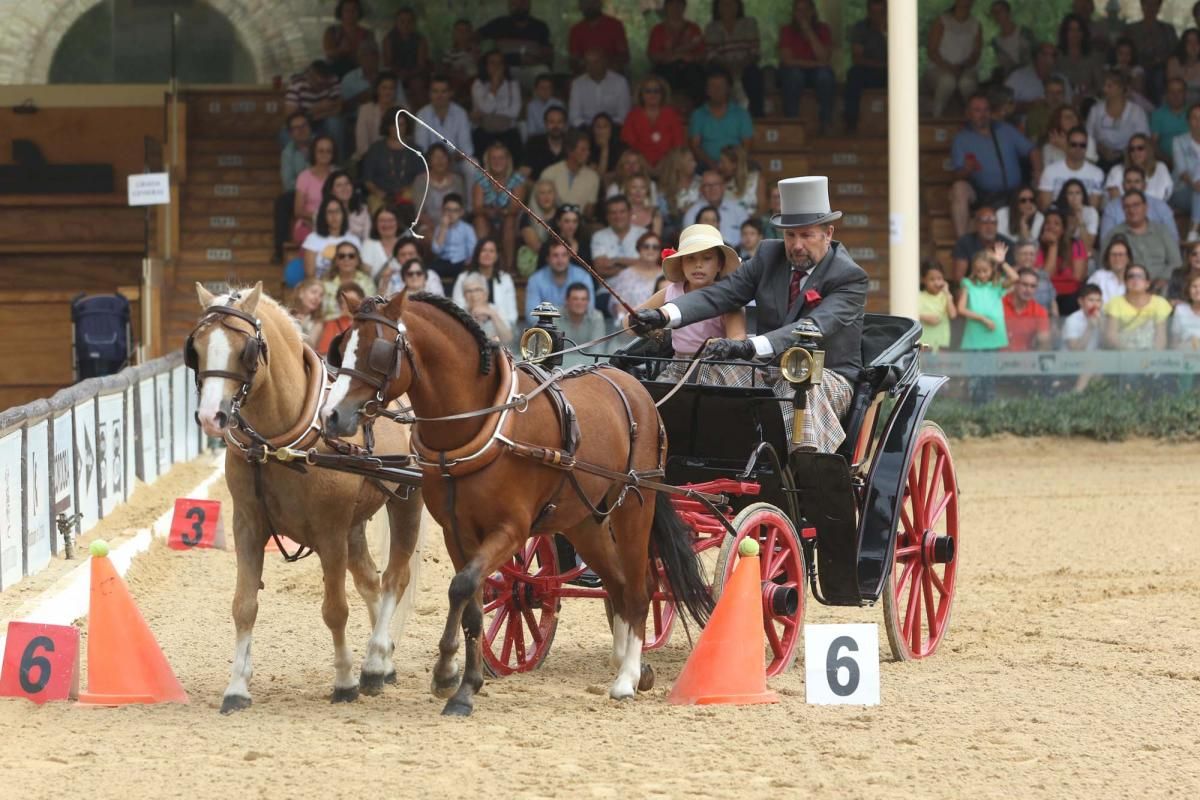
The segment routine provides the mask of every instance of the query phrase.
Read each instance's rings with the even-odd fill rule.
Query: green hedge
[[[981,405],[945,398],[936,398],[927,417],[940,424],[950,437],[974,437],[1010,434],[1021,436],[1079,436],[1105,441],[1119,441],[1132,437],[1145,437],[1184,441],[1200,440],[1200,393],[1194,387],[1189,391],[1176,391],[1173,383],[1158,390],[1137,390],[1110,382],[1095,382],[1082,392],[1049,397],[1038,396],[997,400]]]

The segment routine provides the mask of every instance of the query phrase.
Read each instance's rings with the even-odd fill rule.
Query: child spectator
[[[456,277],[463,270],[473,254],[477,239],[475,230],[463,219],[465,212],[462,196],[452,193],[443,198],[440,220],[432,236],[431,249],[436,258],[433,264],[440,276],[447,279]]]
[[[298,324],[304,343],[315,349],[319,344],[324,323],[323,305],[325,290],[323,283],[318,278],[306,278],[293,291],[289,311]]]
[[[934,261],[925,264],[921,274],[921,287],[918,306],[919,319],[923,327],[921,343],[930,347],[935,352],[940,349],[949,347],[951,340],[950,320],[957,318],[957,311],[949,290],[942,267]]]
[[[1125,272],[1125,294],[1109,301],[1104,307],[1105,320],[1104,343],[1107,348],[1119,350],[1164,350],[1167,344],[1167,321],[1172,311],[1170,304],[1164,298],[1150,293],[1150,273],[1143,265],[1136,263],[1130,265]]]
[[[784,114],[792,118],[799,117],[802,93],[807,86],[815,89],[817,96],[820,136],[829,131],[832,118],[836,80],[830,65],[833,51],[832,32],[828,25],[820,21],[813,0],[794,0],[791,20],[780,29],[778,46],[779,62],[778,71],[781,87]]]
[[[1023,352],[1049,349],[1051,342],[1051,332],[1049,316],[1044,308],[1035,301],[1035,296],[1039,282],[1038,273],[1032,269],[1018,270],[1017,277],[1010,292],[1004,295],[1003,302],[1006,329],[1009,341],[1006,350]]]
[[[546,134],[545,115],[546,111],[551,108],[565,109],[563,102],[554,95],[554,80],[552,75],[544,72],[535,79],[532,95],[526,106],[524,137],[527,145],[531,137]]]
[[[744,262],[754,256],[763,238],[762,224],[760,220],[752,218],[742,223],[740,230],[741,234],[738,252]]]
[[[1098,286],[1088,283],[1080,291],[1078,301],[1079,308],[1064,319],[1062,329],[1062,344],[1065,349],[1076,351],[1089,351],[1099,349],[1103,322],[1102,315],[1102,292]]]
[[[957,307],[958,314],[966,319],[961,346],[962,350],[1001,350],[1009,345],[1003,310],[1003,297],[1009,284],[1017,277],[1014,269],[1005,262],[1008,248],[1003,242],[998,242],[991,251],[981,251],[975,254],[971,262],[968,276],[962,278]]]
[[[348,330],[353,324],[353,316],[350,312],[347,297],[353,297],[356,303],[361,303],[366,297],[361,287],[351,282],[340,286],[337,290],[336,295],[338,314],[336,318],[329,319],[323,324],[317,349],[318,354],[322,356],[327,355],[332,340],[338,335]]]
[[[1184,301],[1175,306],[1171,324],[1171,339],[1175,349],[1200,350],[1200,273],[1193,273],[1184,286]]]
[[[661,77],[651,74],[641,81],[636,92],[636,104],[630,110],[621,129],[621,141],[642,155],[652,167],[656,167],[666,154],[677,148],[687,146],[687,141],[678,112],[670,105],[669,87]]]

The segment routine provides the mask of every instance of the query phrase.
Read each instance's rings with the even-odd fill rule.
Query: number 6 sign
[[[24,697],[38,704],[76,697],[78,692],[79,632],[75,627],[19,622],[9,622],[3,664],[0,674],[0,697]]]
[[[880,701],[878,626],[874,624],[843,624],[813,625],[805,625],[805,666],[807,703],[814,704],[878,705]]]
[[[168,546],[173,549],[184,550],[199,548],[225,548],[225,539],[220,514],[220,501],[177,498],[175,505],[173,517],[168,539]]]

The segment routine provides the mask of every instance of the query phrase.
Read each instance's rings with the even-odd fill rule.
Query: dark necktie
[[[796,301],[800,294],[801,287],[807,274],[807,270],[792,269],[789,287],[789,298],[788,307],[795,305]]]

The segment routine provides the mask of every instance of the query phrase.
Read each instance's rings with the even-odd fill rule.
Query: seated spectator
[[[1156,156],[1173,162],[1173,142],[1179,135],[1189,133],[1186,83],[1181,79],[1168,79],[1163,104],[1153,111],[1150,118],[1151,137],[1155,145]]]
[[[993,77],[1003,81],[1014,73],[1029,67],[1035,62],[1035,55],[1040,53],[1033,32],[1027,27],[1018,25],[1012,18],[1012,9],[1008,0],[994,0],[990,7],[989,14],[996,26],[997,32],[990,42],[994,55],[995,72]],[[1056,52],[1053,45],[1043,45],[1050,48],[1050,62],[1052,67]]]
[[[528,159],[528,146],[533,137],[541,136],[546,133],[545,116],[548,109],[555,107],[565,110],[565,106],[561,99],[554,95],[554,76],[548,73],[540,74],[535,80],[532,95],[526,105],[525,124],[523,135],[526,145],[525,158]]]
[[[1180,241],[1174,213],[1167,202],[1146,192],[1145,171],[1139,166],[1130,166],[1124,169],[1122,180],[1122,192],[1126,193],[1135,189],[1145,192],[1149,221],[1165,225],[1174,241]],[[1126,221],[1121,196],[1107,200],[1100,222],[1101,233],[1105,236],[1111,228]]]
[[[492,143],[484,155],[484,164],[489,174],[478,174],[472,189],[473,198],[472,203],[475,231],[479,238],[499,235],[502,246],[502,268],[508,270],[513,269],[516,253],[516,242],[517,220],[521,210],[520,205],[509,196],[509,191],[524,203],[529,188],[523,175],[514,169],[512,157],[508,150],[500,141]],[[493,183],[493,179],[506,187],[508,192],[502,191]]]
[[[1154,111],[1154,104],[1145,96],[1146,82],[1145,70],[1138,62],[1135,48],[1131,40],[1121,37],[1114,46],[1110,68],[1123,75],[1129,87],[1129,99],[1136,105],[1140,107],[1149,115]]]
[[[618,162],[625,148],[617,136],[612,118],[605,112],[600,112],[593,117],[590,128],[592,146],[588,164],[600,175],[602,185],[607,184],[615,175]]]
[[[1042,172],[1038,187],[1039,191],[1039,205],[1043,210],[1058,196],[1066,182],[1073,179],[1082,183],[1087,192],[1087,203],[1098,207],[1104,198],[1105,174],[1100,168],[1086,160],[1085,156],[1088,145],[1089,134],[1082,128],[1077,127],[1069,132],[1067,154],[1065,159],[1046,166]]]
[[[461,152],[471,156],[475,154],[469,116],[465,109],[452,100],[452,88],[448,78],[442,75],[434,75],[430,81],[430,103],[422,108],[417,115],[419,119],[443,135]],[[418,125],[414,136],[417,148],[426,153],[437,140],[432,133]],[[474,169],[462,161],[461,157],[454,153],[455,168],[467,179],[474,179]]]
[[[583,268],[571,263],[567,247],[551,238],[542,249],[540,256],[543,265],[529,277],[526,288],[524,314],[526,320],[532,323],[534,319],[532,315],[533,309],[543,302],[549,302],[562,311],[566,303],[568,286],[582,284],[588,288],[589,305],[593,299],[593,281],[589,273]]]
[[[1156,158],[1150,138],[1147,134],[1135,134],[1129,141],[1123,162],[1113,166],[1109,171],[1105,184],[1109,198],[1117,198],[1122,194],[1123,176],[1127,167],[1136,166],[1142,169],[1146,186],[1145,190],[1147,194],[1164,201],[1169,199],[1173,191],[1173,181],[1168,167]]]
[[[848,37],[851,47],[851,65],[847,71],[843,104],[845,128],[848,134],[855,134],[857,130],[862,95],[865,89],[887,89],[887,14],[885,0],[868,0],[866,7],[866,17],[852,25]]]
[[[971,257],[970,274],[961,279],[956,313],[966,319],[961,344],[961,350],[1003,350],[1009,345],[1003,303],[1003,298],[1009,286],[1017,277],[1015,270],[1006,262],[1008,248],[1001,241],[991,250],[980,250]]]
[[[1122,200],[1126,221],[1106,232],[1105,246],[1112,237],[1119,235],[1124,237],[1131,247],[1133,262],[1142,266],[1160,288],[1165,285],[1171,270],[1181,265],[1182,261],[1177,240],[1171,236],[1170,232],[1165,226],[1150,221],[1147,215],[1147,204],[1144,191],[1132,190],[1125,194]]]
[[[1028,103],[1025,108],[1024,121],[1024,133],[1031,141],[1042,142],[1047,138],[1056,111],[1063,107],[1070,108],[1073,118],[1070,127],[1078,126],[1078,116],[1068,104],[1069,91],[1068,84],[1064,77],[1052,75],[1043,82],[1043,98]],[[1065,157],[1065,153],[1060,149],[1058,156],[1059,160]],[[1066,130],[1062,130],[1062,136],[1065,151],[1065,140]],[[1042,155],[1044,164],[1050,163]]]
[[[462,175],[452,170],[451,166],[452,162],[450,154],[446,146],[438,142],[430,146],[426,152],[428,171],[421,174],[414,180],[412,187],[412,197],[425,199],[419,226],[423,236],[430,235],[435,224],[441,217],[441,208],[445,197],[453,193],[465,198],[467,195],[465,182]]]
[[[577,205],[569,204],[561,204],[552,222],[551,228],[564,240],[583,262],[590,264],[591,260],[590,240],[585,236],[582,226],[581,210]]]
[[[554,51],[551,44],[549,28],[546,23],[530,14],[530,0],[508,0],[509,14],[494,18],[478,30],[478,39],[491,41],[504,55],[513,75],[527,90],[536,76],[552,67]]]
[[[957,94],[967,102],[978,86],[977,66],[982,50],[982,30],[979,20],[971,15],[972,0],[955,0],[949,10],[938,17],[931,26],[926,47],[930,63],[924,79],[933,93],[932,113],[934,117],[942,117],[950,100]]]
[[[715,168],[722,148],[729,145],[740,145],[749,150],[753,134],[751,118],[744,108],[729,101],[730,77],[722,70],[716,67],[709,75],[706,82],[707,102],[692,112],[689,123],[689,134],[692,151],[698,163],[706,169]]]
[[[568,340],[578,346],[593,341],[605,335],[605,321],[603,315],[593,307],[589,287],[582,283],[572,283],[567,288],[566,301],[562,316],[559,320],[559,325]],[[593,363],[593,359],[581,352],[577,351],[563,355],[563,366],[567,368],[583,364]]]
[[[317,218],[315,231],[308,234],[302,244],[305,277],[324,278],[334,264],[337,245],[343,242],[348,242],[354,245],[356,254],[361,251],[361,241],[348,231],[348,215],[345,206],[336,197],[330,197],[322,202],[322,212]],[[328,294],[332,295],[337,291],[335,286]]]
[[[1186,241],[1192,241],[1200,236],[1200,103],[1189,108],[1187,117],[1189,129],[1187,133],[1176,136],[1173,142],[1173,167],[1174,187],[1170,199],[1171,206],[1182,212],[1189,213],[1191,223]]]
[[[395,207],[384,205],[375,211],[372,220],[369,237],[362,239],[363,245],[361,253],[362,260],[375,278],[377,285],[382,288],[386,285],[390,276],[385,272],[397,243],[401,239],[400,217]]]
[[[1167,345],[1167,322],[1172,312],[1171,305],[1163,298],[1150,292],[1150,275],[1144,266],[1135,262],[1125,270],[1125,293],[1109,301],[1104,307],[1105,323],[1103,340],[1106,348],[1118,350],[1165,350]]]
[[[1122,34],[1133,42],[1141,64],[1146,69],[1148,86],[1152,96],[1156,98],[1160,96],[1165,79],[1166,64],[1178,44],[1178,38],[1173,25],[1157,18],[1161,7],[1161,0],[1141,0],[1142,20],[1135,22],[1127,23]]]
[[[566,109],[560,106],[548,106],[543,114],[543,125],[545,132],[530,137],[526,143],[524,155],[524,164],[519,168],[523,175],[531,179],[541,175],[547,167],[565,157],[565,137],[568,126]]]
[[[1004,295],[1002,302],[1008,339],[1007,350],[1017,352],[1048,350],[1051,344],[1051,329],[1049,317],[1045,309],[1036,302],[1034,298],[1038,285],[1038,274],[1032,269],[1019,270],[1011,291]]]
[[[400,274],[403,280],[405,291],[410,295],[422,292],[427,292],[431,287],[436,286],[438,291],[430,293],[442,294],[440,281],[430,282],[427,272],[420,259],[412,258],[403,263],[400,268]]]
[[[602,51],[592,46],[585,54],[585,71],[572,81],[569,96],[569,121],[573,127],[585,127],[591,124],[593,118],[600,113],[607,113],[616,124],[622,123],[630,107],[630,93],[628,80],[620,74],[609,69]]]
[[[1015,241],[1036,240],[1043,224],[1043,216],[1036,203],[1036,196],[1034,190],[1027,186],[1022,186],[1013,192],[1008,205],[996,210],[998,232]]]
[[[324,315],[332,318],[338,314],[337,299],[338,288],[345,283],[352,282],[359,286],[367,296],[377,295],[375,284],[362,263],[359,247],[350,241],[343,241],[336,244],[333,264],[334,268],[330,270],[324,282],[325,295]]]
[[[632,149],[640,153],[652,167],[656,167],[666,154],[675,148],[687,146],[687,141],[682,122],[676,110],[670,105],[669,87],[661,77],[651,74],[640,83],[636,93],[636,105],[631,108],[621,129],[621,140]]]
[[[662,20],[651,30],[647,46],[647,56],[652,65],[652,72],[663,78],[677,96],[681,95],[687,98],[692,106],[699,105],[703,99],[703,86],[701,68],[705,55],[705,48],[703,34],[699,26],[685,18],[686,0],[664,0],[662,7]]]
[[[371,102],[373,93],[381,73],[378,47],[373,40],[364,40],[360,46],[358,56],[359,65],[344,75],[340,82],[340,90],[343,101],[343,111],[347,113],[348,118],[356,118],[358,110],[362,105]],[[383,106],[384,109],[397,105],[407,105],[402,86],[396,94],[402,99]]]
[[[720,212],[717,207],[710,205],[703,205],[697,214],[695,220],[695,224],[703,224],[720,230],[721,224]]]
[[[364,300],[366,296],[361,288],[352,282],[338,287],[336,295],[338,315],[334,318],[327,318],[321,329],[320,338],[317,348],[318,355],[326,356],[334,338],[348,330],[352,327],[354,321],[353,316],[349,310],[348,298],[352,298],[356,307]]]
[[[453,300],[462,307],[470,310],[465,297],[464,286],[469,277],[478,276],[484,278],[484,292],[487,302],[495,307],[500,313],[500,319],[511,328],[516,323],[518,316],[515,287],[511,276],[501,268],[499,246],[494,238],[485,237],[478,240],[469,269],[459,275],[454,284],[452,295]]]
[[[512,340],[512,325],[506,321],[503,313],[489,298],[489,281],[480,274],[472,272],[462,274],[461,290],[464,300],[464,307],[479,325],[490,340],[507,346]]]
[[[1103,53],[1093,48],[1089,24],[1085,17],[1072,13],[1065,16],[1059,26],[1057,39],[1058,55],[1055,70],[1068,79],[1072,91],[1077,98],[1091,97],[1098,94],[1104,78]]]
[[[549,235],[546,229],[537,219],[550,220],[554,217],[560,204],[554,184],[548,180],[539,180],[534,186],[529,206],[535,216],[522,212],[518,224],[518,233],[520,240],[517,259],[517,271],[520,276],[528,277],[545,262],[540,257],[541,250]]]
[[[427,92],[426,82],[432,67],[431,52],[428,38],[418,31],[415,10],[406,6],[396,10],[392,27],[384,36],[382,42],[382,65],[397,76],[401,87],[408,86],[414,90],[414,95],[421,96]],[[408,106],[402,99],[399,104]]]
[[[717,171],[726,182],[726,194],[745,208],[748,214],[753,215],[761,206],[765,205],[765,183],[761,179],[761,173],[756,169],[751,169],[746,152],[743,148],[731,145],[723,148],[717,163]]]
[[[1102,310],[1103,306],[1102,293],[1098,286],[1088,282],[1079,292],[1078,309],[1064,319],[1061,332],[1063,349],[1075,351],[1092,351],[1100,348],[1103,323]]]
[[[644,175],[633,175],[625,180],[619,193],[627,197],[630,203],[631,213],[631,225],[644,228],[661,237],[664,223],[663,216],[659,207],[653,200],[652,191],[652,185],[649,178]]]
[[[435,257],[432,265],[444,279],[454,278],[465,269],[474,252],[477,241],[476,230],[463,219],[465,211],[462,197],[454,193],[446,195],[443,201],[440,219],[431,239],[431,249]]]
[[[1038,46],[1032,63],[1018,68],[1009,75],[1003,84],[1013,91],[1013,98],[1018,112],[1024,112],[1036,102],[1045,98],[1047,81],[1056,76],[1054,72],[1056,53],[1054,45],[1048,42]],[[1065,98],[1069,103],[1070,95],[1068,91]]]
[[[951,341],[951,328],[950,321],[956,318],[957,312],[941,266],[935,262],[925,263],[921,273],[921,289],[918,299],[918,313],[922,328],[921,344],[929,346],[934,352],[943,348],[949,348]]]
[[[1090,254],[1094,248],[1099,229],[1100,216],[1096,208],[1087,203],[1087,193],[1081,181],[1073,178],[1064,183],[1054,204],[1062,214],[1065,225],[1065,237],[1082,245],[1085,253]]]
[[[587,165],[591,147],[588,134],[572,129],[565,134],[564,145],[565,158],[547,167],[541,174],[541,178],[553,182],[561,202],[579,207],[584,217],[590,217],[596,199],[599,195],[600,181],[599,175]]]
[[[639,258],[637,243],[642,234],[646,233],[646,228],[631,225],[629,200],[620,194],[605,200],[605,216],[608,226],[595,232],[592,237],[591,244],[594,267],[601,276],[607,278],[614,276]]]
[[[1019,272],[1023,270],[1032,270],[1038,278],[1038,285],[1034,295],[1034,300],[1045,309],[1050,319],[1054,320],[1058,318],[1058,308],[1056,300],[1056,291],[1049,274],[1038,262],[1038,257],[1041,253],[1037,241],[1020,240],[1014,248],[1014,268]]]
[[[1095,103],[1088,114],[1086,125],[1088,135],[1096,140],[1100,166],[1106,170],[1120,161],[1131,138],[1137,133],[1149,135],[1149,123],[1145,111],[1128,100],[1126,79],[1120,73],[1109,71],[1104,80],[1104,95],[1102,100]]]
[[[358,237],[360,241],[366,241],[370,235],[372,227],[371,213],[363,202],[349,174],[341,170],[336,170],[327,177],[322,187],[322,197],[334,196],[343,203],[348,213],[348,228],[350,233]]]
[[[1167,284],[1166,297],[1173,305],[1188,301],[1188,295],[1186,287],[1191,278],[1200,274],[1200,242],[1194,242],[1184,247],[1184,262],[1182,266],[1173,270]]]
[[[472,85],[472,105],[470,115],[475,152],[485,153],[493,142],[502,142],[515,157],[521,153],[521,139],[517,126],[522,102],[520,88],[517,82],[509,78],[504,57],[497,49],[484,53],[478,77]]]
[[[382,138],[383,116],[385,111],[399,106],[408,106],[402,88],[398,94],[397,76],[390,72],[381,72],[376,78],[372,100],[361,105],[358,110],[355,131],[355,148],[353,156],[356,160],[363,158],[371,145]]]
[[[1191,276],[1184,286],[1185,298],[1174,307],[1171,323],[1171,340],[1173,348],[1184,350],[1200,350],[1200,272]]]
[[[288,311],[298,324],[303,342],[314,349],[318,346],[324,321],[323,307],[325,291],[324,285],[318,278],[307,278],[297,285],[293,291]]]
[[[820,135],[824,135],[831,127],[836,80],[830,65],[833,52],[832,32],[828,25],[820,21],[813,0],[794,0],[791,20],[780,29],[778,47],[779,66],[777,72],[781,89],[784,114],[792,118],[799,117],[802,93],[807,88],[814,88],[817,96]]]
[[[1074,108],[1068,105],[1060,105],[1053,110],[1050,115],[1043,143],[1040,149],[1043,169],[1056,162],[1065,160],[1069,146],[1068,142],[1070,131],[1081,126],[1079,117]],[[1094,142],[1089,136],[1085,157],[1088,162],[1095,163],[1098,158]]]
[[[727,195],[725,188],[725,181],[717,170],[706,170],[701,177],[701,198],[689,208],[683,217],[682,223],[685,227],[697,223],[699,214],[702,209],[710,206],[717,210],[720,220],[719,229],[726,242],[735,243],[739,241],[741,224],[750,216],[747,210],[740,204]]]
[[[318,60],[311,63],[304,72],[295,74],[290,78],[285,95],[284,110],[287,115],[302,111],[309,120],[314,132],[331,137],[335,144],[336,152],[340,152],[344,142],[344,131],[342,119],[342,99],[337,74],[327,63]]]
[[[626,72],[629,64],[630,53],[624,24],[617,18],[603,13],[603,0],[579,0],[579,8],[583,19],[571,26],[568,37],[569,67],[573,74],[578,74],[586,70],[586,52],[592,48],[598,49],[609,66],[621,73]]]
[[[657,185],[652,176],[651,170],[646,160],[635,150],[624,150],[617,161],[615,172],[605,188],[605,197],[609,197],[619,194],[627,194],[624,189],[626,183],[633,177],[645,177],[650,185],[650,196],[651,202],[657,204],[659,200],[659,195]]]
[[[704,31],[705,50],[710,63],[721,66],[739,81],[748,101],[749,111],[755,118],[763,116],[763,74],[759,64],[761,41],[756,18],[745,16],[744,0],[714,0],[713,5],[713,18]]]
[[[469,89],[477,75],[480,51],[476,36],[471,21],[467,19],[457,19],[452,28],[450,45],[443,54],[440,64],[440,70],[451,88],[451,96],[460,98],[464,103],[469,95]]]
[[[769,239],[778,239],[783,238],[782,229],[776,228],[771,221],[773,217],[778,216],[781,212],[781,201],[780,194],[777,183],[772,183],[768,193],[769,200],[767,213],[759,217],[759,221],[762,223],[764,238]]]
[[[1034,264],[1048,273],[1055,290],[1059,315],[1064,316],[1074,311],[1077,300],[1077,293],[1087,274],[1088,253],[1081,241],[1071,239],[1067,234],[1064,213],[1053,206],[1044,211],[1045,220],[1038,242],[1038,253]]]
[[[327,27],[323,36],[323,47],[325,59],[339,78],[358,66],[357,55],[363,42],[368,41],[374,42],[374,34],[370,29],[360,24],[363,16],[362,6],[359,0],[339,0],[335,10],[335,18],[339,23]]]
[[[413,138],[408,117],[399,114],[399,108],[392,108],[381,122],[380,133],[383,138],[371,145],[362,161],[360,176],[368,192],[368,206],[373,210],[385,204],[411,204],[414,198],[412,188],[415,181],[425,170],[420,157],[406,146],[405,142]]]
[[[754,256],[763,238],[763,227],[761,221],[755,218],[750,218],[743,222],[740,231],[740,239],[738,248],[738,253],[744,262]]]
[[[1088,279],[1090,283],[1101,289],[1101,305],[1122,294],[1125,290],[1124,275],[1127,268],[1133,262],[1132,249],[1124,236],[1116,235],[1109,240],[1099,261],[1099,266]]]
[[[992,122],[988,99],[979,93],[971,96],[967,103],[967,124],[954,137],[951,148],[951,159],[955,172],[955,180],[951,187],[951,213],[957,237],[966,235],[971,205],[985,203],[993,208],[1004,203],[1009,194],[1022,184],[1022,159],[1029,159],[1034,175],[1040,172],[1040,155],[1029,140],[1010,124]]]
[[[312,222],[321,206],[324,182],[334,169],[333,164],[336,152],[336,146],[332,137],[325,135],[321,135],[314,139],[311,146],[311,165],[297,176],[293,212],[294,223],[293,230],[293,239],[302,243],[312,230]]]
[[[662,275],[661,266],[662,238],[653,231],[646,231],[636,241],[637,258],[628,262],[627,266],[610,281],[611,288],[630,305],[636,308],[646,301],[655,293],[657,280]],[[623,327],[627,313],[614,297],[609,299],[608,312]]]
[[[1102,54],[1107,53],[1119,38],[1125,23],[1121,20],[1119,11],[1111,6],[1107,6],[1103,16],[1096,16],[1098,0],[1071,0],[1071,11],[1088,24],[1088,38],[1092,50]]]
[[[669,152],[661,162],[659,172],[659,187],[660,195],[666,203],[668,219],[677,224],[687,209],[700,198],[700,177],[696,173],[697,163],[691,149],[680,147]]]
[[[403,236],[396,243],[392,252],[392,258],[385,267],[385,271],[375,276],[376,283],[384,296],[390,296],[406,288],[407,284],[401,266],[415,260],[422,263],[418,241],[410,236]],[[425,289],[428,293],[443,296],[444,292],[442,281],[436,271],[428,267],[424,267]]]
[[[281,182],[283,191],[276,200],[274,208],[273,262],[282,262],[284,242],[288,239],[293,213],[296,207],[297,183],[299,175],[307,169],[311,163],[311,146],[312,132],[310,124],[303,112],[297,111],[290,114],[287,119],[289,138],[288,142],[281,152],[280,167]]]
[[[1005,260],[1010,264],[1014,257],[1012,250],[1014,242],[1006,236],[999,233],[998,222],[994,209],[988,205],[982,205],[975,209],[974,218],[975,230],[957,239],[952,252],[952,281],[958,283],[967,275],[968,267],[977,252],[981,251],[992,252],[1002,252]],[[997,249],[997,243],[1003,246]]]

